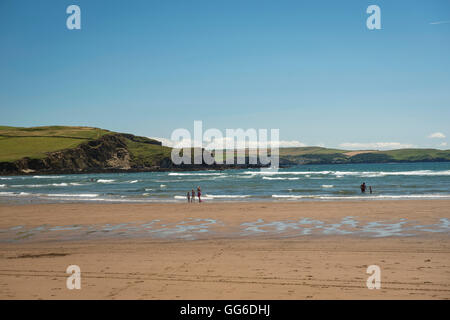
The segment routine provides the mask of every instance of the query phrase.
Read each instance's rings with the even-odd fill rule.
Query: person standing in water
[[[187,194],[187,202],[190,203],[191,201],[190,195],[190,191],[188,191]]]
[[[197,188],[197,194],[199,202],[200,204],[202,202],[201,197],[201,189],[199,185]]]
[[[361,193],[365,193],[366,189],[366,185],[364,181],[360,186],[361,192]]]
[[[369,191],[371,195],[372,193],[372,186],[369,186]]]
[[[191,202],[195,202],[195,192],[193,188],[191,191]]]

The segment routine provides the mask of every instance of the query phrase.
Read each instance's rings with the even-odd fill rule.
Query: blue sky
[[[379,1],[223,0],[111,1],[53,0],[39,1],[1,0],[0,5],[0,92],[1,124],[18,126],[61,125],[84,125],[154,137],[169,137],[175,128],[193,129],[193,120],[202,120],[205,128],[280,128],[280,140],[295,140],[307,145],[370,147],[377,143],[396,143],[400,146],[437,147],[446,149],[450,129],[450,1]],[[75,3],[81,7],[81,30],[67,30],[66,25],[66,7]],[[381,30],[367,30],[366,25],[366,7],[376,3],[381,9]],[[434,138],[428,137],[434,133],[442,133]]]

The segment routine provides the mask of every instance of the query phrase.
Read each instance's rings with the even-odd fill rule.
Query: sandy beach
[[[65,204],[0,205],[0,299],[450,299],[450,200],[409,200],[404,201],[314,202],[250,202],[186,204]],[[66,285],[66,267],[77,264],[81,269],[82,290],[67,290]],[[381,290],[369,290],[365,284],[369,275],[365,272],[369,265],[378,265],[381,270]]]

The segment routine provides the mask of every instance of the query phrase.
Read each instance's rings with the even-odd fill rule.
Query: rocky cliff
[[[115,171],[127,171],[137,167],[133,161],[133,156],[128,147],[128,142],[136,140],[134,136],[125,134],[107,134],[98,139],[85,142],[74,148],[53,152],[49,152],[45,158],[40,159],[24,158],[11,162],[0,162],[0,174],[53,173],[69,173]],[[147,141],[140,140],[139,143],[155,144],[161,146],[160,142],[148,139]]]

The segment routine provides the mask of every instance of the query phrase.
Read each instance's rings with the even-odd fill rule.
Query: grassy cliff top
[[[0,126],[0,161],[15,161],[27,157],[35,159],[40,159],[45,157],[47,152],[51,152],[61,150],[73,148],[86,141],[97,139],[106,134],[111,133],[110,131],[97,128],[87,127],[54,126],[32,127],[28,128],[22,127],[18,127]]]
[[[98,139],[107,134],[117,134],[114,132],[98,128],[74,126],[54,126],[32,127],[28,128],[22,127],[18,127],[0,126],[0,162],[10,162],[24,158],[39,159],[45,158],[47,153],[57,151],[74,148],[85,142]],[[156,160],[170,156],[170,148],[159,146],[156,141],[148,138],[124,134],[124,138],[127,143],[128,148],[134,158],[138,161],[144,163],[152,163]]]

